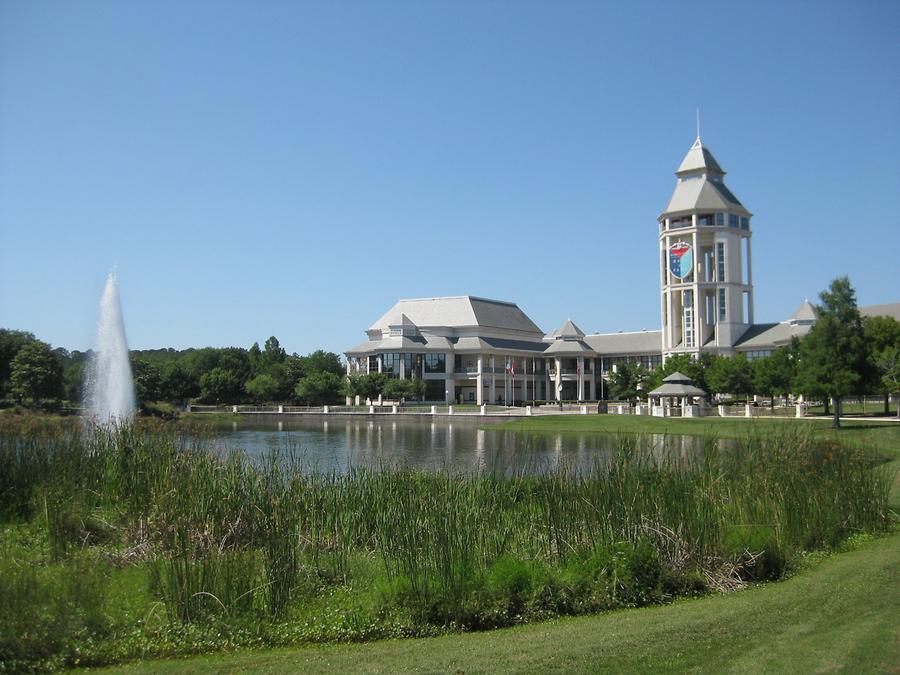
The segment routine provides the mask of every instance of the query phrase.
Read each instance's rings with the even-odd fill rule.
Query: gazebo
[[[651,403],[652,415],[663,417],[672,415],[672,410],[680,407],[682,416],[699,416],[701,408],[693,403],[694,399],[704,397],[708,395],[703,390],[693,385],[692,380],[678,371],[664,378],[663,385],[647,393]]]

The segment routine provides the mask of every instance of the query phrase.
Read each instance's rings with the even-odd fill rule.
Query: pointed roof
[[[704,147],[699,136],[676,171],[679,180],[669,202],[660,217],[699,211],[728,211],[748,216],[752,215],[722,181],[725,173],[708,149]]]
[[[398,311],[392,316],[387,320],[387,326],[413,326],[415,325],[409,318],[406,314],[401,311]]]
[[[544,355],[579,355],[592,356],[596,354],[585,342],[579,339],[557,339],[552,342],[548,348],[544,351]]]
[[[585,333],[572,322],[569,318],[564,324],[550,334],[550,337],[555,338],[573,338],[580,339],[585,337]]]
[[[718,163],[710,151],[702,145],[699,135],[691,148],[686,155],[676,172],[677,175],[693,171],[703,170],[724,175],[725,172]]]
[[[673,383],[692,384],[692,380],[687,376],[677,371],[676,371],[663,379],[663,382]]]
[[[794,324],[814,323],[818,317],[815,307],[810,303],[808,299],[805,299],[798,309],[794,312],[788,320],[789,323]]]

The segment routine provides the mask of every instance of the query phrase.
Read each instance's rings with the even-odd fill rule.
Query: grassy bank
[[[865,452],[818,438],[812,427],[793,424],[742,437],[733,452],[724,453],[710,440],[699,457],[686,458],[668,448],[666,436],[622,434],[616,454],[601,457],[590,471],[500,477],[484,474],[355,471],[348,474],[309,474],[287,453],[252,464],[239,454],[221,458],[209,451],[202,436],[180,437],[171,425],[136,426],[113,433],[88,433],[62,420],[0,421],[0,662],[9,669],[44,668],[230,649],[429,635],[520,624],[537,620],[670,602],[674,599],[781,577],[811,550],[836,548],[850,535],[885,532],[894,523],[888,497],[892,474]]]
[[[895,672],[900,659],[900,644],[896,619],[900,603],[900,534],[863,543],[858,549],[818,561],[786,581],[758,586],[740,592],[679,602],[660,607],[617,611],[598,616],[567,619],[491,632],[297,650],[293,649],[206,656],[187,660],[143,662],[109,670],[118,673],[219,673],[266,672],[343,673],[464,672],[468,673],[557,672],[615,672],[619,673],[674,672],[728,673],[733,672]]]

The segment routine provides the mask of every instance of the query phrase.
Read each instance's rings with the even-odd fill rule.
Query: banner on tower
[[[671,245],[669,251],[669,268],[672,275],[679,279],[684,279],[691,273],[693,265],[693,253],[691,245],[683,241],[679,241]]]

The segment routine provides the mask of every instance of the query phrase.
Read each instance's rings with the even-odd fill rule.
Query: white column
[[[377,372],[382,374],[383,370],[383,354],[378,354],[377,357],[377,364],[378,368]]]
[[[585,400],[584,391],[585,376],[584,373],[584,358],[580,356],[577,358],[578,378],[578,400]]]
[[[557,401],[561,400],[561,393],[560,389],[561,381],[561,358],[556,356],[555,360],[555,379],[554,386],[555,398]]]
[[[445,386],[446,392],[445,396],[447,404],[455,402],[454,356],[453,353],[445,353]]]
[[[495,359],[493,354],[491,354],[489,360],[491,372],[489,394],[489,403],[494,404],[496,401],[496,378],[494,368],[495,370]]]
[[[477,373],[476,378],[477,384],[476,401],[478,406],[483,405],[484,401],[484,382],[482,368],[483,370],[483,361],[482,354],[477,354]]]

